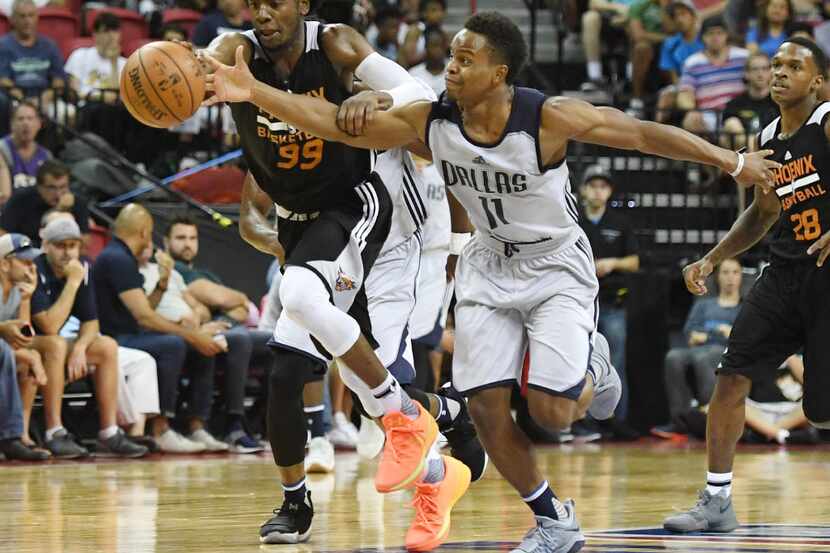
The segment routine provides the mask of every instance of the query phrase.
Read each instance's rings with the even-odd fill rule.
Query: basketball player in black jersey
[[[438,428],[429,413],[430,398],[413,390],[414,403],[375,356],[363,283],[389,231],[391,202],[378,173],[370,173],[370,153],[297,130],[267,111],[248,103],[231,105],[249,170],[244,183],[240,230],[244,239],[259,249],[286,261],[280,289],[283,311],[275,336],[277,363],[269,382],[269,437],[285,491],[284,505],[261,527],[260,536],[264,543],[292,543],[309,539],[313,507],[305,487],[303,459],[306,434],[302,405],[302,386],[325,368],[318,358],[309,354],[304,344],[291,341],[297,327],[311,334],[319,351],[341,360],[341,370],[357,376],[344,380],[369,410],[385,414],[386,444],[376,478],[376,487],[383,492],[417,485],[415,505],[437,505],[441,508],[420,512],[407,535],[407,547],[418,550],[432,549],[447,536],[450,506],[466,488],[460,463],[442,457],[431,449]],[[214,58],[232,63],[237,52],[260,80],[299,96],[319,97],[340,105],[343,116],[361,129],[376,111],[425,97],[422,86],[397,65],[374,52],[362,36],[349,27],[304,21],[310,8],[308,0],[249,0],[255,30],[221,35],[205,50]],[[351,84],[356,77],[374,91],[351,96]],[[266,219],[272,205],[277,204],[278,228],[274,229]]]
[[[313,134],[365,148],[388,148],[425,140],[428,131],[428,122],[439,113],[452,112],[464,130],[450,135],[458,152],[465,148],[471,159],[478,155],[475,147],[464,144],[483,144],[488,148],[498,148],[513,114],[530,121],[529,113],[512,114],[515,96],[536,97],[530,109],[538,127],[523,132],[534,137],[538,167],[559,167],[571,139],[705,163],[723,168],[744,185],[759,183],[770,185],[779,163],[763,159],[771,150],[745,155],[730,152],[674,127],[636,120],[612,108],[598,108],[579,100],[568,98],[543,98],[541,93],[513,87],[513,80],[523,64],[526,50],[521,32],[509,19],[495,12],[482,12],[470,18],[453,40],[451,60],[446,71],[450,98],[439,103],[419,102],[377,113],[366,129],[358,129],[336,106],[321,99],[288,94],[255,79],[239,50],[234,67],[212,62],[216,73],[207,77],[207,87],[216,93],[215,101],[250,102]],[[575,553],[584,542],[571,505],[558,501],[534,462],[531,445],[511,419],[508,387],[499,382],[470,396],[470,406],[483,443],[500,472],[520,493],[537,516],[537,525],[515,552]],[[571,423],[580,404],[571,397],[542,393],[534,394],[535,414],[550,428],[556,429]],[[454,204],[453,233],[470,232],[469,223],[463,227],[464,209]],[[588,399],[593,386],[586,380],[584,390]],[[518,163],[513,159],[504,159],[501,164]],[[466,209],[478,209],[473,201]],[[442,152],[434,151],[440,160]]]
[[[830,103],[818,100],[825,81],[828,61],[820,48],[809,39],[799,37],[783,42],[772,59],[771,97],[780,108],[780,116],[761,131],[759,147],[775,151],[771,158],[783,164],[775,173],[775,189],[768,194],[757,190],[752,204],[742,213],[726,236],[701,259],[683,269],[686,286],[694,295],[706,294],[705,279],[722,260],[734,257],[756,244],[776,225],[770,245],[771,261],[751,289],[735,322],[719,368],[715,390],[709,405],[707,435],[708,468],[707,485],[697,504],[688,511],[670,516],[663,522],[666,529],[677,532],[707,531],[728,533],[739,526],[731,501],[732,470],[736,444],[744,429],[745,404],[753,379],[777,369],[787,357],[803,349],[805,368],[803,406],[806,416],[815,427],[830,429],[830,349],[827,341],[830,334],[830,271],[823,266],[830,252]]]

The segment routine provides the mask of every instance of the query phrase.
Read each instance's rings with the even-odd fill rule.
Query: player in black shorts
[[[730,532],[739,526],[731,501],[732,469],[736,444],[744,428],[745,401],[753,380],[777,369],[787,357],[803,349],[805,369],[803,407],[807,417],[815,427],[830,429],[830,349],[827,342],[830,335],[830,269],[822,267],[830,249],[830,103],[817,99],[826,77],[827,61],[821,49],[809,39],[793,38],[783,43],[772,60],[771,96],[782,114],[760,132],[760,148],[774,150],[770,158],[783,164],[775,173],[775,189],[767,194],[756,189],[754,201],[738,219],[724,239],[700,260],[684,268],[684,277],[688,290],[697,296],[706,293],[705,279],[722,260],[736,256],[759,242],[775,224],[771,245],[771,261],[751,289],[736,320],[719,368],[716,387],[709,408],[707,435],[708,467],[707,486],[696,505],[688,511],[670,516],[663,522],[666,529],[677,532],[709,531]]]

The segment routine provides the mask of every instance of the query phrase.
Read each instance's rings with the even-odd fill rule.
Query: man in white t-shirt
[[[429,85],[438,97],[446,88],[444,77],[447,61],[447,57],[449,42],[447,35],[443,30],[437,27],[428,27],[425,32],[426,52],[425,61],[411,68],[408,72],[413,76],[420,79]]]
[[[65,65],[65,70],[69,77],[70,86],[76,91],[82,100],[91,101],[99,101],[110,104],[118,103],[118,91],[120,74],[126,63],[126,59],[120,55],[121,45],[120,19],[111,13],[103,12],[96,17],[93,24],[93,35],[95,42],[94,47],[80,48],[72,52]]]

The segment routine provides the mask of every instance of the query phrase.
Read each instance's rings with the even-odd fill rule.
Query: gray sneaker
[[[529,531],[519,546],[509,553],[575,553],[581,550],[585,543],[585,537],[581,532],[575,517],[574,503],[571,499],[563,504],[569,516],[564,520],[556,520],[536,515],[537,526]]]
[[[622,394],[622,388],[621,381],[616,369],[611,365],[609,348],[606,338],[600,333],[596,333],[594,347],[591,353],[589,370],[594,376],[594,393],[592,401],[587,411],[594,419],[599,421],[606,420],[613,416]]]
[[[724,491],[714,495],[705,489],[699,492],[699,500],[690,510],[667,517],[664,521],[664,528],[669,531],[683,533],[703,531],[714,532],[730,532],[736,529],[739,525],[732,503],[731,499]]]
[[[98,439],[96,453],[96,457],[111,457],[134,458],[142,457],[148,453],[149,449],[145,446],[132,442],[120,428],[116,434],[105,440]]]
[[[64,429],[62,429],[54,434],[51,440],[47,441],[45,445],[55,459],[72,459],[86,457],[89,455],[89,451],[75,441],[74,436]]]

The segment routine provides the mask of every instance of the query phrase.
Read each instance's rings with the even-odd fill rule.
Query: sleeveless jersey
[[[774,174],[775,192],[782,207],[781,216],[775,227],[770,247],[772,261],[815,261],[815,256],[808,256],[806,252],[810,245],[830,228],[830,197],[827,192],[830,187],[830,149],[824,129],[824,125],[830,112],[830,101],[818,105],[802,127],[786,140],[780,139],[780,116],[761,131],[760,144],[762,148],[775,150],[770,159],[780,162],[783,166]]]
[[[583,234],[578,224],[577,202],[571,190],[568,167],[565,160],[546,166],[541,158],[539,140],[542,108],[546,98],[540,91],[515,86],[511,112],[502,136],[493,144],[479,144],[465,134],[459,109],[455,103],[446,99],[445,94],[433,104],[426,128],[427,143],[447,186],[467,211],[480,239],[488,246],[509,256],[515,253],[530,254],[557,251],[570,246]]]
[[[230,104],[247,164],[258,184],[274,202],[294,212],[305,213],[329,208],[340,204],[352,195],[352,189],[365,179],[369,173],[370,152],[339,143],[326,141],[298,129],[294,128],[251,103],[246,102]],[[254,46],[254,55],[249,65],[251,71],[256,78],[276,88],[294,93],[322,97],[335,104],[341,104],[350,94],[343,85],[340,76],[321,48],[321,35],[324,28],[319,22],[305,22],[305,49],[285,82],[277,77],[269,54],[261,46],[254,30],[242,33]]]
[[[380,178],[387,190],[393,203],[393,212],[389,234],[381,250],[380,256],[386,251],[394,248],[407,240],[424,225],[428,216],[428,210],[424,201],[425,189],[424,181],[414,165],[414,161],[408,151],[402,148],[396,148],[385,151],[372,153],[374,160],[373,170]]]

